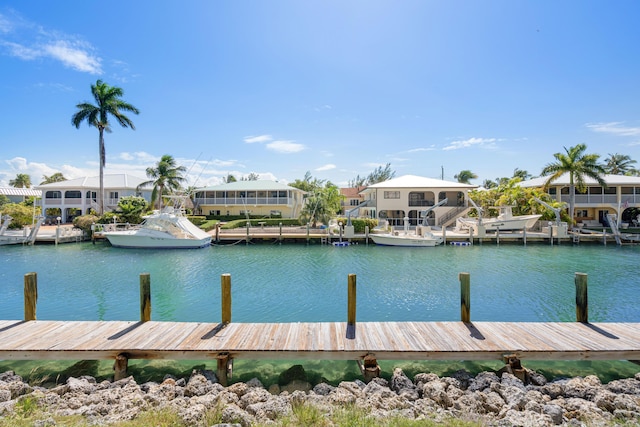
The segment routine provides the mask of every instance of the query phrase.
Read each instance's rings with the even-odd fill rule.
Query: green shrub
[[[98,223],[99,217],[95,215],[84,215],[73,218],[73,226],[82,230],[86,233],[90,233],[92,224]]]
[[[351,223],[354,227],[354,232],[361,234],[365,233],[366,226],[368,226],[370,231],[378,225],[378,220],[369,218],[354,218],[356,219],[351,219]],[[343,226],[347,224],[347,218],[337,218],[337,222],[342,222]]]
[[[303,225],[299,219],[268,218],[259,218],[255,219],[251,219],[248,221],[245,219],[239,219],[227,222],[220,228],[225,229],[233,229],[237,228],[246,227],[247,222],[250,222],[251,226],[256,227],[260,226],[259,222],[260,223],[264,223],[264,226],[273,227],[278,226],[281,224],[284,226],[299,226]]]
[[[8,215],[12,217],[12,221],[9,226],[10,229],[20,229],[26,226],[31,226],[33,223],[33,219],[34,211],[32,207],[28,207],[21,204],[10,203],[2,206],[2,215]]]

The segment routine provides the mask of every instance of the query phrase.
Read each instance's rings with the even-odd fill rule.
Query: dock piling
[[[146,322],[151,320],[151,301],[150,278],[150,273],[140,273],[140,322]]]
[[[588,323],[588,297],[587,274],[583,273],[575,273],[576,299],[576,321],[583,323]]]
[[[355,327],[356,323],[356,274],[349,274],[348,277],[348,320],[347,322],[348,326]]]
[[[465,323],[471,323],[470,316],[470,273],[459,273],[459,278],[461,290],[461,321]]]
[[[225,325],[231,322],[231,283],[231,275],[227,273],[221,275],[221,293],[222,315],[221,323]]]
[[[37,292],[37,273],[31,272],[24,275],[24,321],[36,320],[36,309],[38,293]]]

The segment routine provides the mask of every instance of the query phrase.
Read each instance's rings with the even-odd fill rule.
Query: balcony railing
[[[617,204],[617,195],[613,194],[602,194],[592,195],[576,194],[575,199],[576,204]],[[623,203],[628,200],[630,204],[631,203],[636,203],[635,197],[633,197],[637,195],[630,194],[628,195],[623,195],[622,197]],[[561,195],[561,201],[568,203],[570,202],[570,195]],[[640,202],[640,197],[638,197],[638,202]]]
[[[283,197],[250,197],[246,198],[234,197],[229,198],[222,197],[218,198],[196,198],[195,203],[200,206],[205,205],[227,205],[225,206],[234,205],[240,206],[263,205],[291,205],[295,202],[293,198]]]

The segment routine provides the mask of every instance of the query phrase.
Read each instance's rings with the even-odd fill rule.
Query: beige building
[[[238,181],[215,186],[197,189],[194,200],[196,213],[203,215],[222,216],[257,216],[291,218],[298,218],[304,203],[304,191],[278,182],[265,180],[255,181]]]
[[[586,187],[585,191],[580,191],[576,188],[574,212],[574,219],[578,225],[582,224],[589,226],[607,225],[606,214],[616,214],[623,224],[633,224],[637,219],[633,214],[640,205],[640,177],[636,176],[614,175],[603,175],[604,180],[607,184],[607,188],[603,188],[598,182],[590,178],[585,178]],[[547,191],[554,200],[567,203],[567,208],[570,201],[569,186],[569,176],[565,174],[558,179],[551,183]],[[520,187],[543,187],[549,177],[540,177],[521,182]]]
[[[369,201],[367,205],[361,208],[359,216],[366,216],[388,221],[390,225],[397,226],[404,224],[404,218],[408,216],[410,225],[417,225],[422,219],[422,213],[447,198],[447,203],[433,209],[428,215],[429,219],[429,225],[446,226],[453,223],[457,217],[465,215],[469,209],[468,204],[468,192],[477,188],[478,186],[411,175],[406,175],[372,185],[361,191],[365,201]]]

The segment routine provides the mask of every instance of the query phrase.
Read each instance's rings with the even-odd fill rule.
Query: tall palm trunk
[[[99,156],[100,160],[99,171],[99,193],[98,202],[99,214],[100,216],[104,214],[104,178],[103,180],[104,172],[105,158],[104,133],[104,129],[101,125],[99,128]]]

